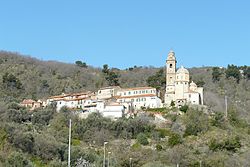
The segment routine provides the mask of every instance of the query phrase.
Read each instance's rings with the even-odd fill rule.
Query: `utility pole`
[[[104,142],[104,153],[103,166],[103,167],[107,166],[105,165],[106,163],[105,152],[106,148],[105,147],[107,143],[108,145],[108,142]]]
[[[130,167],[132,167],[132,158],[129,158],[130,162]]]
[[[111,152],[108,152],[108,167],[110,166],[110,156]]]
[[[228,107],[227,100],[227,96],[225,94],[225,116],[226,120],[228,116]]]
[[[71,118],[69,121],[69,138],[68,151],[68,167],[70,167],[70,161],[71,147]]]

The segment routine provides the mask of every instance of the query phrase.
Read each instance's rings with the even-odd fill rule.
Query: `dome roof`
[[[177,74],[189,74],[189,71],[182,66],[177,70]]]
[[[197,87],[197,86],[193,81],[190,83],[190,87]]]
[[[175,56],[175,52],[173,50],[169,50],[171,51],[168,53],[168,60],[176,60]]]

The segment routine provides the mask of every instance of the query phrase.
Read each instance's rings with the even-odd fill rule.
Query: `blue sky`
[[[38,1],[30,0],[0,0],[0,50],[17,52],[44,60],[55,60],[65,62],[73,63],[77,60],[82,60],[93,66],[100,67],[104,64],[108,64],[112,67],[125,68],[136,65],[139,66],[164,66],[167,55],[171,48],[175,51],[178,62],[178,66],[183,65],[187,67],[214,66],[226,66],[227,64],[246,65],[250,65],[250,55],[249,51],[250,47],[250,0],[209,0],[205,1],[197,0],[102,0],[42,0]]]

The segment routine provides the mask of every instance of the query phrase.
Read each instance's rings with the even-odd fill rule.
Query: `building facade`
[[[128,111],[135,110],[139,110],[143,108],[158,108],[162,107],[162,103],[160,98],[158,97],[157,96],[157,92],[155,88],[149,87],[136,87],[134,88],[129,88],[121,89],[117,94],[117,102],[118,102],[125,105],[125,106]]]
[[[169,107],[172,101],[174,102],[176,106],[181,106],[185,104],[190,104],[203,105],[203,87],[197,87],[197,85],[192,81],[190,84],[190,80],[189,71],[182,66],[176,71],[176,67],[177,63],[174,51],[170,51],[167,58],[166,63],[166,87],[165,100],[165,104]]]

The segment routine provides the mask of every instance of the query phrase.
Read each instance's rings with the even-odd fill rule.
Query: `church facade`
[[[166,63],[166,85],[165,102],[166,106],[170,106],[172,101],[173,102],[174,102],[176,107],[177,106],[181,106],[185,104],[190,104],[203,105],[203,87],[197,87],[197,85],[193,82],[194,81],[190,82],[189,73],[189,71],[182,66],[177,70],[176,69],[176,65],[177,63],[174,51],[170,51],[167,58]]]

